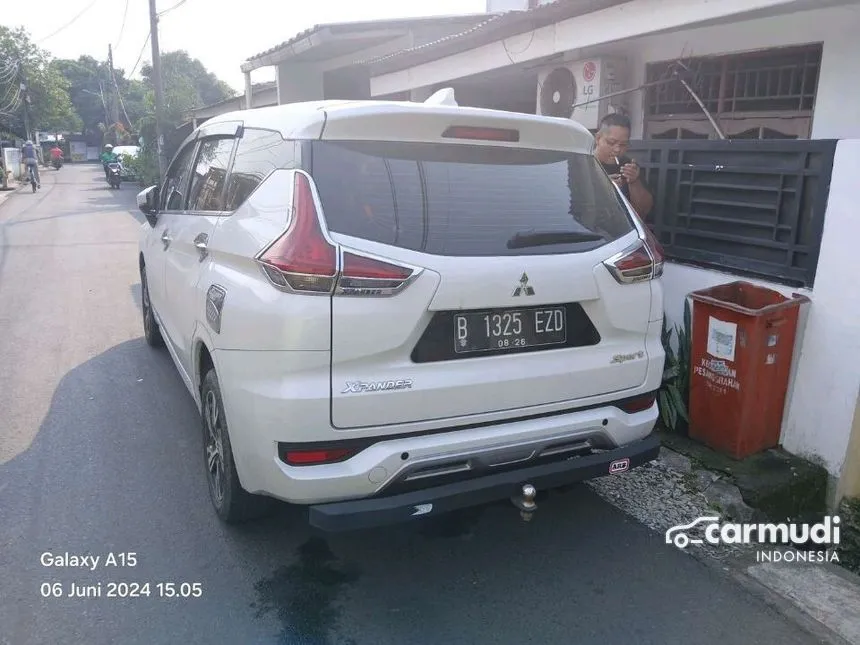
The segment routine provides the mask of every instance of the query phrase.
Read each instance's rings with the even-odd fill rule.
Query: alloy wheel
[[[207,431],[206,440],[206,452],[207,474],[211,490],[216,503],[219,507],[223,501],[225,486],[224,452],[223,445],[223,429],[220,412],[217,400],[213,391],[209,390],[205,393],[204,404],[204,417]]]

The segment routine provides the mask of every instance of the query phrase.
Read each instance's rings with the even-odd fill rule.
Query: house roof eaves
[[[454,24],[478,20],[487,14],[464,14],[456,15],[431,16],[382,20],[329,23],[317,24],[298,33],[291,38],[275,46],[248,58],[240,67],[244,73],[267,65],[266,59],[280,53],[286,49],[294,48],[298,43],[313,36],[322,35],[331,36],[349,33],[358,33],[383,29],[390,29],[394,32],[401,29],[428,24]]]
[[[493,15],[488,19],[464,31],[443,37],[432,42],[356,63],[371,65],[373,76],[398,71],[413,66],[514,36],[564,20],[584,15],[625,3],[629,0],[556,0],[524,11],[512,11]]]
[[[244,94],[237,94],[237,95],[227,98],[212,104],[192,108],[186,111],[186,115],[193,115],[199,112],[221,106],[237,100],[238,99],[244,100]],[[252,96],[253,96],[259,93],[269,91],[277,88],[277,84],[274,80],[261,83],[252,84]]]

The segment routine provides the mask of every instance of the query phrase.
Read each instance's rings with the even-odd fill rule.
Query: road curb
[[[741,556],[733,559],[721,560],[715,558],[707,552],[687,549],[685,553],[704,566],[727,578],[737,584],[746,592],[789,620],[809,635],[824,645],[858,645],[858,641],[846,639],[838,630],[816,618],[805,605],[790,597],[781,589],[751,574],[749,569],[755,565],[753,556]],[[833,567],[841,572],[841,568]],[[805,565],[806,568],[815,565]]]
[[[689,548],[685,551],[693,558],[709,567],[723,572],[749,592],[827,645],[860,645],[860,577],[842,566],[826,562],[756,562],[755,548],[748,546],[736,555],[725,558],[717,558],[709,551]],[[663,446],[660,459],[670,468],[689,477],[695,474],[690,459]],[[751,518],[734,517],[733,521],[759,521]]]

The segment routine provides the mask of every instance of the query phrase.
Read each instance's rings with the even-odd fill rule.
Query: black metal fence
[[[816,270],[837,140],[760,140],[756,141],[662,140],[631,141],[631,155],[644,170],[646,181],[655,198],[654,208],[647,220],[671,259],[769,279],[793,286],[812,286]]]

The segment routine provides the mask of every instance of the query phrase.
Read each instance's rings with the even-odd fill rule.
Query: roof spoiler
[[[433,93],[429,98],[424,101],[424,104],[433,105],[439,105],[458,106],[455,96],[454,88],[447,87],[439,90]]]

